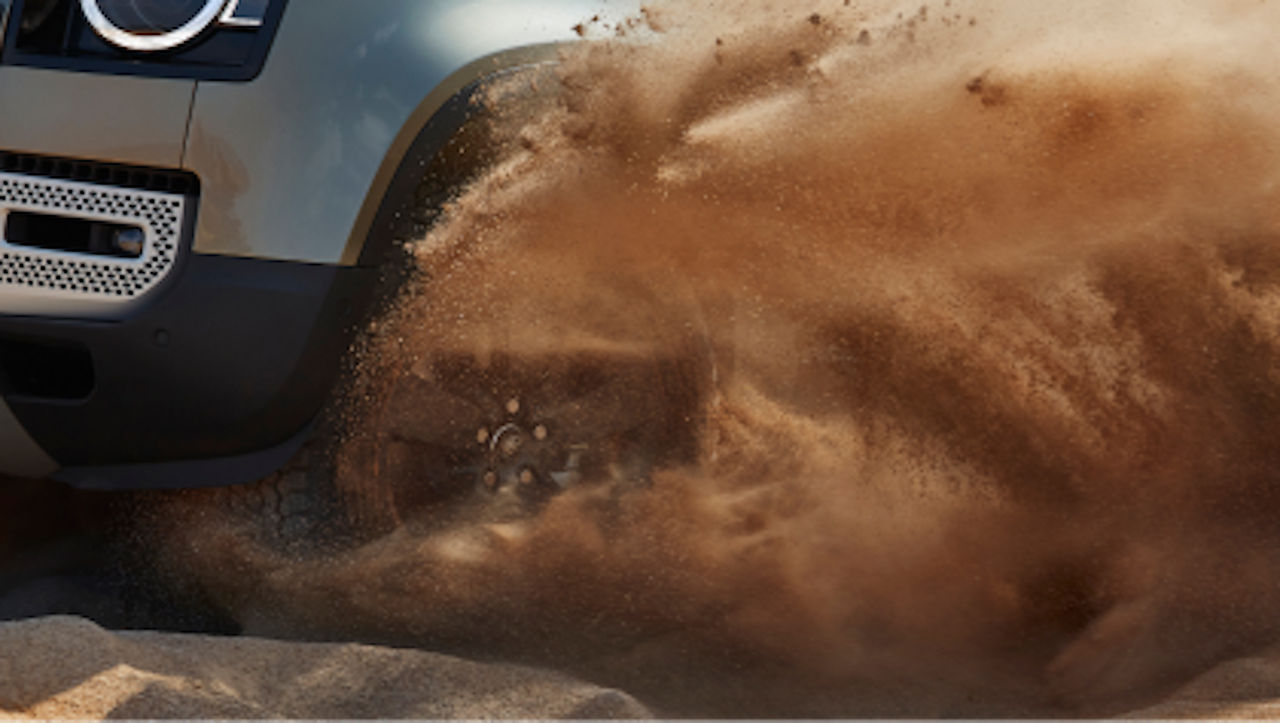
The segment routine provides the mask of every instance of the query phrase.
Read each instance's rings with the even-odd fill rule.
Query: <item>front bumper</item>
[[[310,425],[330,394],[358,321],[372,296],[376,273],[370,269],[190,254],[167,288],[130,317],[112,322],[0,316],[0,348],[75,350],[91,364],[91,389],[79,400],[31,394],[31,386],[14,379],[12,369],[0,370],[0,389],[11,412],[34,441],[62,468],[54,477],[81,487],[104,489],[211,486],[249,481],[273,470]]]

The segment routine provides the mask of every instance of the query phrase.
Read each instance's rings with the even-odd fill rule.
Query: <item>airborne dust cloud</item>
[[[361,485],[391,489],[419,484],[412,465],[389,463],[381,411],[424,376],[424,360],[440,348],[522,356],[550,350],[607,356],[622,348],[671,357],[692,345],[709,372],[689,429],[697,459],[657,469],[651,488],[615,496],[588,484],[555,498],[538,517],[521,522],[436,524],[404,507],[398,529],[352,549],[298,559],[250,541],[210,513],[186,523],[181,565],[251,632],[423,644],[554,665],[627,689],[671,714],[904,715],[1111,712],[1148,699],[1223,657],[1275,642],[1280,600],[1280,104],[1280,4],[1254,0],[787,2],[660,3],[624,29],[589,22],[553,81],[516,79],[491,92],[498,100],[536,84],[559,95],[545,112],[495,120],[509,150],[458,197],[412,253],[420,272],[400,304],[377,325],[364,366],[363,407]]]

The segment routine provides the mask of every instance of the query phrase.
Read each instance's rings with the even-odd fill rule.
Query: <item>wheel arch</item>
[[[487,85],[512,74],[550,68],[555,64],[561,43],[549,43],[496,54],[473,62],[451,75],[420,102],[399,132],[379,166],[354,222],[341,258],[343,265],[375,266],[390,253],[395,240],[412,231],[404,220],[410,216],[416,201],[416,192],[433,164],[478,116],[480,94]]]
[[[333,265],[356,265],[385,195],[394,190],[395,173],[423,134],[438,135],[436,116],[477,80],[524,66],[554,61],[561,46],[580,41],[571,26],[596,14],[603,20],[634,12],[636,0],[551,0],[536,4],[502,0],[441,0],[429,3],[405,3],[398,0],[362,0],[357,8],[346,0],[311,0],[289,4],[263,72],[252,83],[199,82],[192,107],[182,166],[200,176],[203,189],[194,252]]]

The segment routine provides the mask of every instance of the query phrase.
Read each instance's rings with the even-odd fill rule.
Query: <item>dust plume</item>
[[[1254,0],[791,2],[658,3],[627,25],[584,24],[586,42],[566,52],[555,79],[516,77],[490,89],[493,131],[505,150],[410,248],[417,275],[398,306],[375,326],[353,395],[357,422],[338,458],[349,489],[378,490],[400,527],[359,547],[301,560],[257,544],[206,514],[185,521],[185,567],[253,631],[436,645],[557,665],[627,689],[670,713],[757,715],[978,715],[1112,712],[1156,694],[1223,657],[1274,641],[1280,628],[1280,365],[1280,50],[1272,40],[1280,5]],[[624,383],[575,407],[584,427],[616,425],[627,444],[660,450],[644,485],[618,485],[617,466],[601,465],[528,518],[447,511],[442,439],[477,435],[438,390],[463,371],[487,380],[522,364],[526,386],[508,412],[555,404],[552,380],[623,370]],[[551,94],[537,113],[510,112],[519,98]]]

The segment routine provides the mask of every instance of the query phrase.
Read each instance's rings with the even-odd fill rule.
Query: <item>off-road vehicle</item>
[[[554,62],[559,43],[575,41],[574,25],[601,12],[624,14],[635,8],[578,0],[0,0],[0,393],[0,475],[47,478],[90,489],[138,489],[236,485],[274,476],[316,436],[317,419],[339,382],[343,357],[397,264],[396,243],[423,234],[433,210],[470,172],[448,154],[474,123],[476,89],[506,73]],[[552,492],[592,470],[639,478],[671,452],[672,425],[688,419],[689,398],[654,402],[655,381],[682,375],[681,361],[634,354],[481,360],[443,349],[427,373],[388,386],[392,433],[376,453],[419,467],[427,487],[469,491],[519,487]]]

